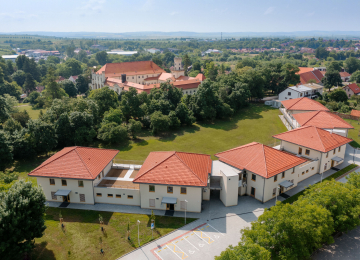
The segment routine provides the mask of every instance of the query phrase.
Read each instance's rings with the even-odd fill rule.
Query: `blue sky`
[[[319,30],[324,31],[360,31],[359,0],[251,0],[183,0],[179,1],[167,0],[0,0],[0,32],[41,31],[72,32],[114,32],[159,31],[169,32],[178,31],[209,32],[283,32]]]

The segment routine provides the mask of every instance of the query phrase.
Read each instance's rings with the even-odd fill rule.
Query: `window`
[[[113,194],[107,194],[107,197],[113,197]]]
[[[336,152],[336,149],[334,149],[333,154],[337,153]]]
[[[251,196],[255,196],[256,189],[253,187],[251,187]]]
[[[338,152],[340,152],[341,148],[340,146],[338,149]]]
[[[328,154],[330,153],[327,153],[326,156],[326,158],[328,158]]]
[[[288,92],[288,96],[291,96],[291,92]]]
[[[155,199],[149,199],[149,206],[151,207],[155,207]]]
[[[102,197],[102,193],[96,193],[97,198],[98,197]]]
[[[293,179],[289,182],[294,183],[294,179]]]
[[[276,187],[275,189],[274,187],[272,196],[275,196],[276,194]]]
[[[49,179],[50,183],[50,185],[55,185],[55,180],[53,179]]]
[[[310,150],[308,149],[306,149],[305,152],[306,155],[310,155]]]
[[[302,95],[304,94],[300,93],[300,97],[302,97]]]
[[[67,186],[67,181],[66,180],[62,180],[62,186]]]
[[[85,194],[79,194],[80,200],[80,202],[85,202]]]
[[[325,163],[324,168],[325,171],[327,168],[327,163]]]
[[[278,181],[277,180],[277,175],[275,175],[274,178],[274,182]]]
[[[314,167],[312,167],[311,170],[314,170]]]
[[[120,194],[116,194],[116,198],[121,198],[121,195]]]
[[[306,173],[310,172],[308,171],[310,170],[306,170]]]
[[[173,187],[172,186],[168,186],[167,189],[167,193],[173,193]]]
[[[51,192],[51,196],[52,200],[57,200],[57,196],[55,196],[55,193],[57,192]]]
[[[282,177],[280,178],[284,178],[285,176],[285,172],[282,172]]]
[[[137,77],[140,78],[140,76]]]
[[[99,173],[98,178],[99,180],[101,177]]]
[[[252,174],[252,178],[250,178],[254,181],[256,181],[256,175],[254,174]]]
[[[295,171],[295,168],[294,166],[292,173],[292,175]]]
[[[185,210],[186,208],[186,202],[185,201],[181,201],[180,204],[180,208],[181,210]]]
[[[181,187],[180,189],[180,193],[183,194],[187,194],[187,188],[185,187]]]
[[[78,187],[84,187],[84,184],[82,180],[78,181]]]
[[[303,176],[305,173],[305,171],[303,171],[302,174]]]
[[[127,198],[129,199],[133,199],[133,195],[128,195]]]
[[[134,77],[131,78],[134,79]]]
[[[155,186],[153,185],[149,185],[149,192],[155,192]]]
[[[302,153],[302,149],[303,148],[299,147],[298,154],[301,155]]]

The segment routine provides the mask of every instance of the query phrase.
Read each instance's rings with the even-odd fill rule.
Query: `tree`
[[[11,134],[16,131],[20,131],[22,128],[21,124],[13,119],[14,118],[9,118],[8,121],[7,119],[3,125],[3,130]]]
[[[20,95],[22,94],[22,89],[15,83],[17,82],[12,82],[10,83],[5,81],[4,83],[0,84],[0,95],[4,95],[7,94],[16,98],[16,99],[20,99]]]
[[[86,93],[89,89],[89,85],[88,85],[89,83],[87,79],[82,75],[79,75],[77,79],[76,80],[76,87],[79,93]]]
[[[28,129],[29,139],[35,150],[38,154],[49,153],[52,149],[56,147],[57,143],[57,139],[55,134],[55,130],[53,125],[49,124],[38,119],[32,120],[32,119],[27,123]]]
[[[188,68],[191,64],[191,61],[188,55],[186,54],[185,54],[182,60],[184,69],[185,71],[185,75],[186,77],[188,75],[187,70],[188,72]]]
[[[333,61],[327,66],[327,70],[334,70],[340,72],[342,68],[341,63],[343,62]]]
[[[139,99],[139,95],[137,94],[137,90],[134,88],[130,87],[128,91],[122,93],[121,98],[120,106],[126,121],[127,121],[131,118],[139,118],[143,116],[143,112],[141,108],[140,107],[141,103]]]
[[[170,122],[170,127],[173,128],[178,128],[181,124],[180,120],[179,119],[176,115],[175,111],[170,111],[169,115],[168,115]]]
[[[251,95],[251,98],[255,98],[259,99],[263,98],[264,94],[264,88],[265,82],[263,77],[262,76],[260,71],[253,69],[246,69],[240,76],[240,78],[242,82],[247,84]],[[247,68],[248,67],[244,67],[243,69]]]
[[[170,126],[170,120],[168,116],[164,115],[159,111],[155,111],[150,117],[150,121],[151,123],[150,127],[152,130],[152,134],[157,134],[158,132],[167,131]]]
[[[70,146],[74,144],[74,131],[76,131],[76,129],[74,130],[71,125],[69,117],[67,113],[63,113],[56,122],[54,127],[55,129],[55,133],[57,137],[58,143],[58,147],[63,147]]]
[[[358,83],[360,83],[360,70],[358,70],[354,72],[351,76],[350,81]]]
[[[54,99],[59,99],[67,95],[64,89],[62,89],[56,81],[56,78],[54,69],[50,67],[48,71],[48,73],[45,80],[45,87],[44,94],[47,98],[51,100]]]
[[[10,144],[4,131],[0,130],[0,171],[3,171],[7,166],[11,165],[11,164],[13,160],[12,148]],[[0,223],[1,221],[1,216],[0,218]],[[0,243],[0,247],[1,249],[1,245]],[[1,235],[1,230],[0,233]],[[1,215],[1,211],[0,213]]]
[[[207,78],[213,81],[215,80],[218,74],[218,71],[216,67],[214,62],[210,62],[210,63],[206,65],[205,73],[204,73],[206,78]]]
[[[347,72],[351,74],[355,72],[356,70],[360,70],[360,62],[357,58],[353,57],[349,57],[351,58],[347,58],[344,62],[345,68]]]
[[[107,61],[107,52],[105,51],[99,51],[101,52],[97,52],[95,56],[95,57],[97,61],[100,65],[105,65]]]
[[[3,201],[0,205],[0,226],[2,227],[0,230],[0,254],[5,259],[11,259],[15,257],[26,253],[30,253],[34,246],[34,239],[42,237],[45,230],[46,229],[44,216],[46,208],[46,198],[41,187],[36,186],[31,183],[21,180],[16,182],[7,192],[0,192],[0,201]]]
[[[346,184],[348,188],[352,190],[353,189],[360,189],[360,174],[357,172],[353,172],[351,173],[347,176],[346,177],[347,182]]]
[[[324,86],[330,90],[333,86],[342,86],[342,80],[340,75],[338,71],[334,70],[327,70],[324,79],[323,77],[321,81],[324,85]]]
[[[10,137],[11,142],[13,149],[13,154],[15,159],[19,159],[21,160],[26,159],[30,159],[36,156],[36,152],[31,142],[30,137],[27,133],[27,131],[24,127],[21,131],[14,132]]]
[[[15,71],[13,66],[13,62],[9,60],[6,62],[7,69],[6,73],[9,75],[12,75]]]
[[[59,64],[60,62],[60,58],[55,56],[49,56],[46,61],[46,64]]]
[[[75,145],[85,146],[92,142],[93,140],[96,136],[96,131],[92,128],[88,128],[84,126],[79,128],[75,131],[74,139]]]
[[[221,252],[220,256],[216,256],[214,260],[270,260],[271,258],[271,253],[263,247],[251,241],[247,241],[242,243],[241,242],[237,245],[239,246],[232,247],[234,246],[229,246],[225,251]]]
[[[17,112],[12,114],[12,118],[14,119],[20,123],[22,127],[26,127],[28,120],[29,122],[30,117],[27,111],[28,110],[22,110],[24,111]],[[38,92],[34,92],[32,93],[36,93]]]
[[[65,80],[61,82],[61,85],[64,90],[65,90],[66,94],[70,97],[76,97],[77,95],[78,90],[76,89],[75,84],[71,81],[69,80]]]
[[[315,57],[319,59],[326,59],[329,55],[329,51],[328,51],[323,47],[318,47],[315,51]]]
[[[118,125],[122,124],[124,118],[122,112],[119,108],[116,109],[110,108],[110,110],[105,112],[104,114],[104,118],[103,119],[102,124],[105,124],[113,122],[117,124]]]
[[[99,110],[99,114],[101,118],[102,117],[106,111],[110,110],[110,108],[116,108],[118,105],[118,96],[116,92],[112,90],[111,91],[108,87],[104,87],[96,90],[92,90],[90,93],[89,98],[94,100],[98,106]]]
[[[176,116],[180,121],[181,124],[192,125],[196,120],[191,110],[189,110],[185,103],[181,102],[180,102],[176,108],[175,111]]]
[[[6,98],[2,96],[0,96],[0,123],[2,123],[6,121],[10,116],[9,113],[9,108],[10,110],[8,103],[6,102]]]
[[[41,79],[41,74],[37,64],[35,61],[35,59],[30,59],[26,57],[26,58],[23,65],[22,70],[26,73],[30,73],[35,80],[39,82]]]
[[[81,63],[75,59],[73,58],[66,60],[65,65],[66,66],[69,68],[70,76],[73,76],[81,74],[83,71],[81,67]]]
[[[17,70],[16,72],[12,74],[12,78],[18,85],[22,87],[24,85],[26,78],[26,74],[25,72],[21,70]]]
[[[29,93],[35,90],[36,90],[36,83],[33,77],[29,72],[28,74],[27,72],[26,77],[23,87],[25,91],[25,92]]]
[[[20,70],[24,69],[23,68],[24,63],[27,58],[25,55],[19,55],[16,59],[15,61],[17,69]]]
[[[128,125],[127,123],[127,127],[129,134],[133,137],[131,138],[135,139],[137,138],[137,134],[141,131],[142,126],[141,122],[137,121],[133,119],[130,119]]]
[[[337,89],[335,90],[328,95],[330,100],[337,102],[346,102],[348,99],[346,92],[342,89]]]
[[[126,140],[128,136],[127,130],[126,127],[117,124],[113,122],[102,125],[101,127],[98,134],[98,139],[105,141],[103,142],[112,143],[120,143]]]
[[[40,93],[36,91],[32,91],[34,92],[31,92],[27,98],[27,99],[31,105],[35,105],[36,104],[36,100],[40,95]]]

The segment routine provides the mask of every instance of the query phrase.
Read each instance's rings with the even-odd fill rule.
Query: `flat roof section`
[[[95,187],[102,187],[113,188],[128,189],[132,189],[139,190],[139,184],[136,184],[130,181],[109,180],[108,180],[104,179]]]
[[[121,169],[111,168],[111,170],[107,173],[106,177],[111,177],[124,178],[126,174],[129,170],[130,169]]]
[[[226,176],[228,177],[235,176],[239,175],[242,171],[225,163],[224,163],[219,160],[216,160],[212,162],[212,169],[211,176],[222,176],[221,172]]]

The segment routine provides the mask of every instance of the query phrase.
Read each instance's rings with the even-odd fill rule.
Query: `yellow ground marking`
[[[186,259],[188,256],[182,251],[176,251],[176,245],[175,245],[171,243],[166,245],[169,247],[169,245],[173,246],[173,248],[172,248],[175,253],[180,253],[181,255],[181,259]]]
[[[206,226],[207,229],[209,226]]]
[[[199,236],[204,239],[207,239],[208,240],[208,244],[210,244],[215,241],[213,240],[209,237],[207,236],[203,236],[203,232],[201,231],[192,231],[194,232],[198,232],[202,235]]]
[[[162,250],[157,251],[160,252]]]
[[[190,237],[188,236],[184,237],[186,238]]]
[[[178,241],[174,242],[176,243],[180,242]]]

